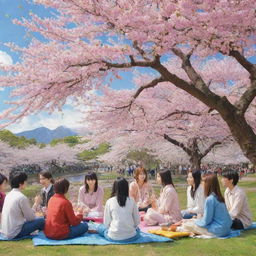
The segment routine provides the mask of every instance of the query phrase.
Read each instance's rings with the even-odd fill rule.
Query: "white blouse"
[[[191,186],[190,185],[187,189],[187,210],[192,213],[201,214],[203,214],[204,208],[205,198],[204,194],[204,190],[201,184],[200,184],[195,193],[194,200],[191,196],[191,192],[190,194],[191,188]]]

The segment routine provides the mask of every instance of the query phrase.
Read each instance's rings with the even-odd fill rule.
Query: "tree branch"
[[[133,46],[139,53],[146,61],[150,61],[150,60],[146,55],[145,51],[138,46],[138,42],[136,41],[134,41],[133,44]]]
[[[213,143],[204,151],[204,152],[200,154],[201,158],[205,157],[216,145],[219,145],[223,143],[218,141]]]
[[[116,109],[120,109],[129,108],[129,112],[131,107],[131,106],[136,98],[137,98],[144,89],[155,87],[159,82],[163,82],[165,81],[162,77],[158,77],[160,78],[157,78],[153,80],[147,84],[143,86],[140,87],[132,97],[132,100],[126,105],[120,107],[116,107]]]
[[[253,64],[246,59],[239,51],[230,51],[229,55],[235,58],[239,64],[243,67],[249,72],[251,84],[247,89],[236,103],[235,105],[237,108],[239,112],[239,114],[243,115],[244,114],[251,103],[256,96],[256,64]]]
[[[144,89],[155,87],[158,83],[166,81],[161,75],[160,77],[156,78],[147,84],[143,86],[140,87],[133,96],[134,99],[136,99]]]
[[[235,105],[239,111],[239,114],[243,115],[245,113],[249,106],[256,96],[256,79],[251,82],[251,86],[246,90],[240,98],[235,104]]]
[[[186,111],[181,111],[177,110],[173,112],[168,114],[169,115],[167,115],[163,117],[158,119],[157,121],[161,121],[166,119],[174,115],[176,115],[181,114],[182,116],[186,114],[191,115],[197,116],[201,116],[202,115],[198,112],[192,113],[194,112]]]
[[[241,65],[242,66],[250,73],[250,75],[254,77],[255,79],[256,77],[256,64],[253,64],[250,62],[238,51],[232,50],[234,51],[230,51],[229,55],[235,58]]]
[[[189,155],[193,154],[191,153],[193,152],[182,143],[177,141],[177,140],[171,138],[166,134],[163,135],[164,139],[177,146],[181,148]]]
[[[190,79],[193,83],[200,91],[204,92],[209,90],[202,78],[195,70],[192,65],[190,61],[190,58],[192,53],[190,53],[187,55],[182,52],[179,48],[172,48],[173,53],[177,56],[182,60],[182,67]]]
[[[69,68],[74,67],[82,67],[89,66],[95,64],[105,64],[107,67],[107,69],[106,69],[103,67],[100,68],[100,71],[105,71],[108,69],[113,68],[129,68],[138,66],[139,67],[151,67],[155,62],[155,60],[151,61],[136,61],[132,55],[128,57],[130,57],[131,62],[123,63],[112,63],[107,61],[101,60],[99,61],[85,62],[69,65],[64,69],[64,72],[68,70]]]

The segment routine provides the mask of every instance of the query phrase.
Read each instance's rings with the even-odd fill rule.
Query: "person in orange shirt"
[[[71,202],[64,196],[68,192],[69,186],[69,182],[66,178],[61,178],[54,183],[54,189],[55,193],[50,199],[48,203],[47,215],[46,219],[44,232],[47,237],[51,239],[57,239],[55,240],[65,239],[69,239],[77,237],[83,234],[88,231],[88,227],[87,223],[81,222],[83,217],[82,213],[80,213],[76,216],[73,210]]]

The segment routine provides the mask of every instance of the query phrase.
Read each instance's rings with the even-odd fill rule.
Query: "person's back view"
[[[128,182],[123,178],[116,180],[113,185],[112,198],[108,199],[105,206],[104,217],[104,225],[100,225],[97,230],[100,235],[104,236],[107,240],[122,241],[127,241],[134,240],[139,237],[140,233],[139,229],[137,228],[140,221],[140,217],[139,215],[138,208],[134,200],[128,196],[129,192]]]
[[[28,199],[21,191],[25,188],[26,184],[27,177],[26,173],[22,172],[15,172],[10,174],[10,184],[12,188],[11,192],[7,194],[3,207],[2,216],[2,232],[4,236],[10,239],[15,238],[20,238],[28,235],[36,230],[42,230],[44,227],[44,218],[36,218],[36,217],[31,207]]]

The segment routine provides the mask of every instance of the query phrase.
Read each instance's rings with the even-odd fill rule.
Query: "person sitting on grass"
[[[221,193],[219,184],[217,176],[214,174],[210,174],[205,176],[204,183],[204,193],[206,198],[205,203],[204,210],[204,214],[202,218],[197,219],[193,219],[183,220],[182,226],[177,228],[177,231],[185,231],[190,232],[197,235],[204,235],[212,237],[218,236],[219,237],[226,236],[230,234],[232,221],[227,210],[224,199]]]
[[[203,187],[201,184],[201,172],[199,171],[190,171],[188,174],[187,180],[189,187],[188,185],[187,192],[187,208],[186,210],[182,210],[182,215],[183,219],[189,219],[193,217],[194,216],[201,215],[202,217],[203,213],[204,203],[205,199]]]
[[[6,176],[0,173],[0,214],[1,214],[4,202],[5,196],[6,196],[5,191],[8,180]]]
[[[237,185],[239,178],[237,171],[230,169],[226,169],[221,173],[222,179],[221,179],[223,186],[227,188],[226,189],[224,194],[226,205],[233,222],[231,228],[234,229],[243,229],[248,227],[252,225],[252,218],[251,213],[249,209],[246,193],[239,187]]]
[[[85,175],[84,184],[79,190],[78,199],[78,206],[83,208],[84,212],[84,213],[88,215],[88,217],[102,217],[103,213],[103,202],[104,192],[103,188],[98,185],[98,180],[97,176],[95,172],[89,172],[89,173]]]
[[[37,195],[34,200],[34,204],[32,208],[37,211],[41,211],[44,213],[45,213],[47,208],[49,199],[54,195],[54,190],[53,183],[54,185],[54,180],[51,173],[48,171],[41,171],[39,174],[39,180],[40,184],[44,187],[41,190],[40,195]]]
[[[88,226],[86,222],[81,222],[83,218],[82,211],[76,216],[73,210],[71,202],[64,196],[68,191],[70,183],[67,179],[61,178],[54,183],[54,189],[55,193],[50,199],[48,203],[47,214],[44,232],[46,236],[51,239],[57,239],[55,240],[65,239],[69,239],[77,237],[83,234],[88,231]]]
[[[21,191],[25,189],[27,182],[27,176],[25,172],[20,172],[16,171],[11,173],[9,179],[11,188],[12,188],[11,192],[7,194],[4,202],[2,214],[2,233],[6,238],[10,239],[17,238],[21,238],[26,236],[37,230],[43,230],[45,222],[43,218],[36,218],[34,212],[30,206],[29,199]]]
[[[144,211],[146,212],[151,206],[150,198],[153,193],[152,187],[148,181],[148,176],[146,170],[142,167],[138,167],[140,168],[136,168],[134,178],[136,179],[130,184],[129,189],[129,196],[133,198],[137,204],[139,211]]]
[[[174,187],[172,180],[171,171],[167,169],[167,170],[162,171],[157,174],[157,183],[162,185],[162,188],[159,199],[157,201],[153,199],[152,202],[152,208],[149,209],[144,217],[144,220],[147,225],[156,225],[165,223],[172,224],[177,222],[182,219],[181,211],[180,211],[178,195]]]
[[[98,225],[97,231],[100,235],[111,241],[126,241],[126,242],[135,240],[140,237],[140,230],[137,228],[140,222],[140,218],[138,208],[133,198],[129,197],[129,188],[127,180],[123,178],[119,178],[114,182],[113,186],[111,198],[107,200],[105,207],[104,216],[104,224]]]
[[[2,210],[6,194],[5,193],[6,185],[8,181],[7,177],[4,175],[0,173],[0,229],[1,227],[1,218]]]

